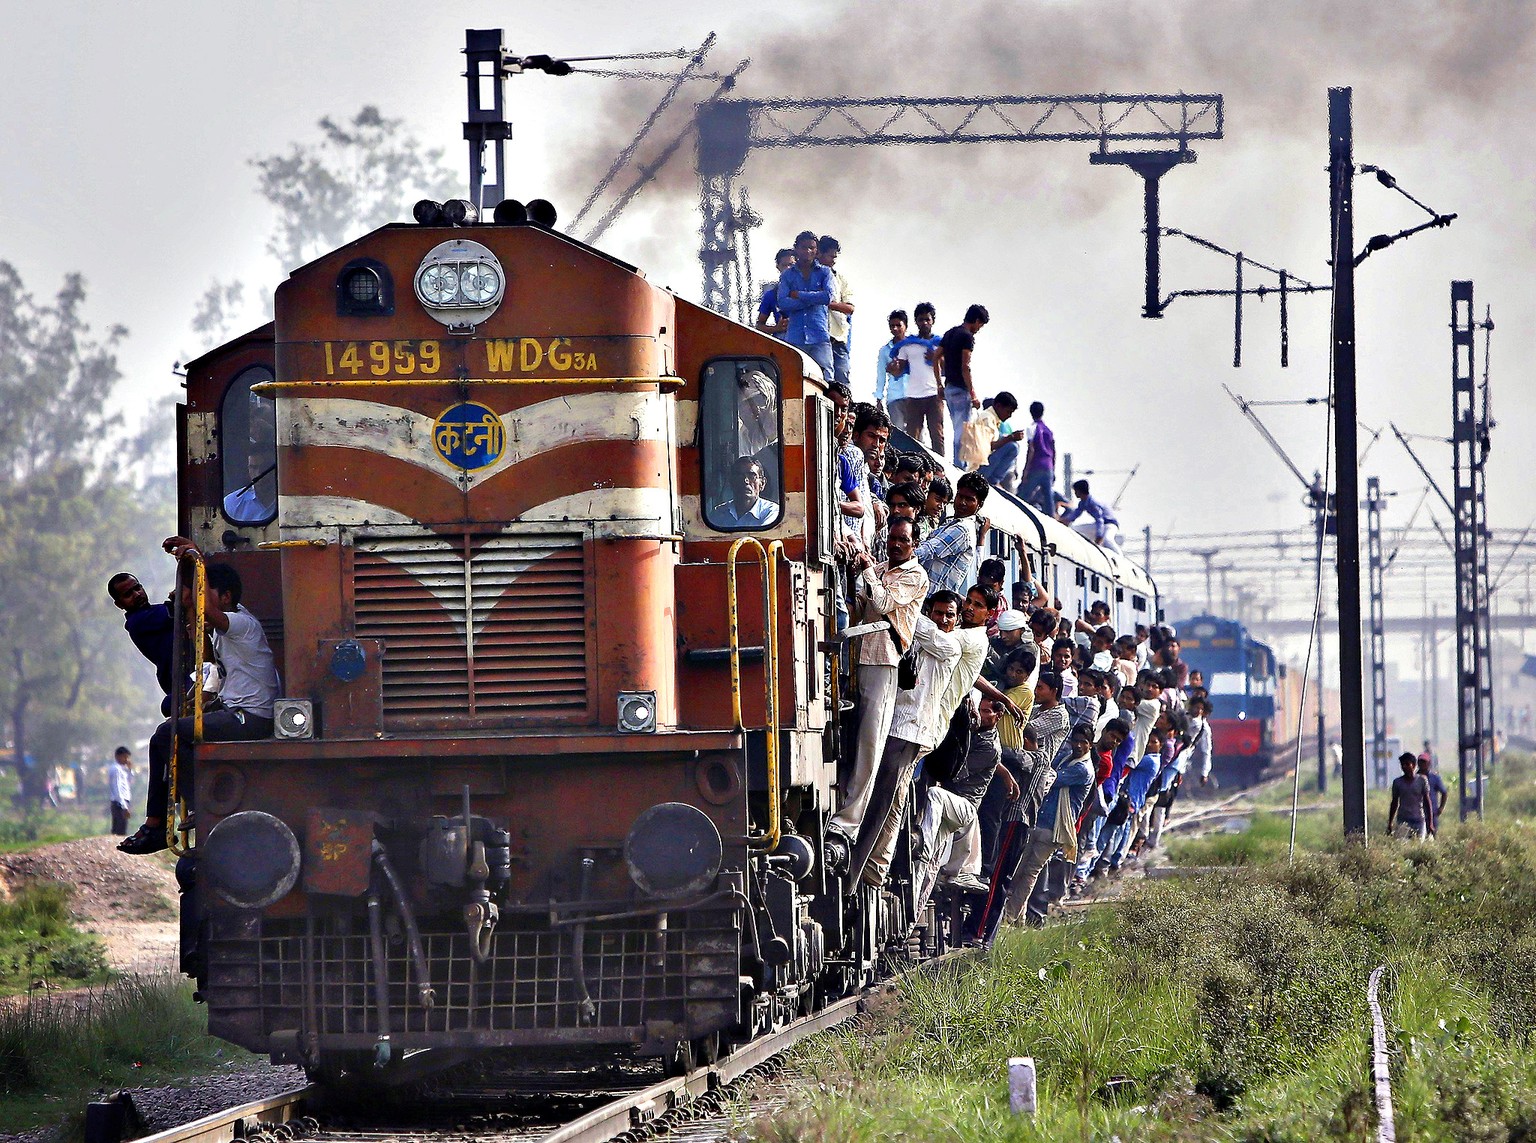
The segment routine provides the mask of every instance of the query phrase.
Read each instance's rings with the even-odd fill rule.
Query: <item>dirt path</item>
[[[105,836],[48,845],[24,852],[0,854],[0,895],[8,897],[23,883],[42,881],[62,882],[75,888],[70,908],[81,928],[102,937],[109,965],[116,971],[144,975],[177,971],[177,889],[174,877],[174,859],[167,855],[129,856],[116,850],[117,837]]]

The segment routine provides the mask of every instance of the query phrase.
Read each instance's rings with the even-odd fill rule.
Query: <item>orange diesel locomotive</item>
[[[848,887],[824,859],[823,830],[834,801],[840,751],[832,635],[835,440],[819,370],[795,349],[652,286],[636,268],[554,231],[552,212],[500,209],[506,224],[453,225],[436,204],[420,204],[417,225],[390,225],[296,270],[276,292],[273,322],[192,362],[178,428],[181,526],[211,556],[236,565],[283,669],[274,739],[196,745],[196,844],[183,861],[184,968],[198,979],[213,1034],[328,1076],[385,1076],[414,1051],[619,1045],[684,1064],[859,986],[919,928],[904,844],[887,891]],[[1073,536],[1007,501],[992,508],[994,550],[1074,600],[1112,592],[1126,619],[1156,607],[1150,580]]]

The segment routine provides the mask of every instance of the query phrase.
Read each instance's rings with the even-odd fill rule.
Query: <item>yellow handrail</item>
[[[195,621],[193,635],[194,656],[193,673],[193,745],[201,743],[203,738],[203,674],[206,631],[206,567],[199,552],[190,550],[181,556],[181,561],[192,560],[194,568]],[[186,851],[180,840],[187,814],[187,806],[180,789],[179,744],[180,710],[174,710],[172,717],[171,751],[168,763],[170,800],[166,817],[167,844],[172,852],[179,856]],[[180,596],[180,574],[178,569],[177,590]]]
[[[770,850],[777,847],[782,833],[781,814],[782,794],[779,767],[779,685],[777,569],[783,546],[779,540],[771,541],[766,548],[754,537],[742,536],[733,543],[727,554],[728,613],[732,708],[736,728],[745,732],[741,701],[739,611],[738,607],[737,558],[741,548],[750,544],[757,551],[763,574],[765,714],[766,718],[766,760],[768,784],[768,828],[762,835],[748,837],[748,844]]]

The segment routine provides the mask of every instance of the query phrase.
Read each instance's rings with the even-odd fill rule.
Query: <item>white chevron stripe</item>
[[[675,533],[679,523],[673,518],[669,494],[665,489],[599,488],[556,498],[533,507],[506,525],[559,523],[592,524],[596,538],[661,538]],[[303,539],[334,531],[340,527],[355,529],[367,526],[409,526],[427,523],[366,500],[332,496],[279,496],[279,522],[284,539]]]
[[[433,445],[433,418],[391,405],[347,398],[309,398],[285,400],[278,422],[279,444],[295,447],[330,447],[360,449],[406,461],[462,488],[474,488],[512,465],[572,442],[667,440],[671,411],[669,394],[641,392],[594,392],[574,394],[537,403],[502,415],[506,444],[501,458],[484,468],[464,471],[444,460]]]

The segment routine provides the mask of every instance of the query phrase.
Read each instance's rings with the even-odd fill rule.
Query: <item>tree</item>
[[[252,160],[259,173],[259,191],[278,211],[278,221],[267,248],[285,268],[296,267],[370,230],[406,217],[413,202],[421,198],[445,199],[464,192],[460,177],[444,165],[442,148],[426,148],[403,128],[403,120],[385,118],[377,107],[369,105],[343,125],[328,116],[318,121],[323,138],[318,144],[295,144],[288,153]]]
[[[142,726],[154,712],[153,691],[133,686],[133,650],[125,641],[103,587],[109,575],[146,555],[147,540],[166,526],[163,485],[135,486],[124,473],[119,417],[108,410],[119,373],[114,352],[127,331],[113,325],[102,340],[93,338],[82,314],[86,288],[80,275],[69,275],[51,304],[37,304],[12,266],[0,261],[0,405],[7,413],[0,421],[0,703],[27,800],[42,798],[46,766],[136,724]],[[34,768],[23,765],[29,754],[40,761]]]

